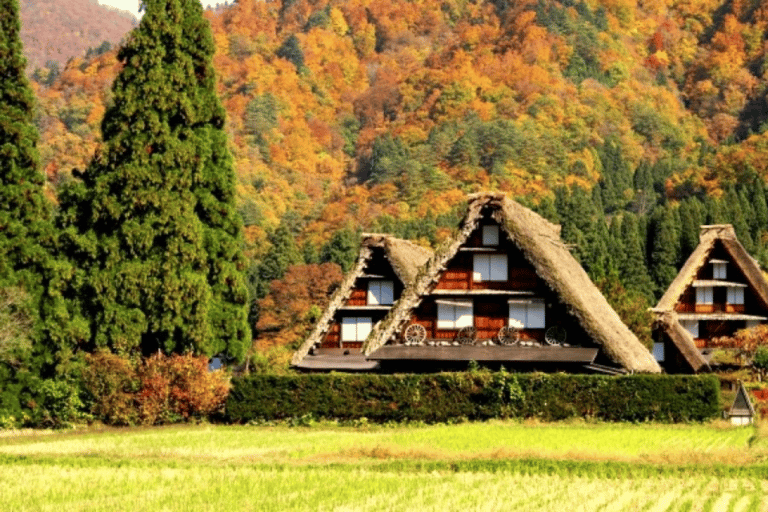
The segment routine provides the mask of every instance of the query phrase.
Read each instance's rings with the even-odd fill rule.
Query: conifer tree
[[[200,4],[197,0],[145,0],[143,18],[117,56],[124,66],[113,84],[113,100],[102,121],[103,146],[82,175],[82,181],[62,194],[62,209],[72,256],[81,272],[80,306],[92,329],[86,348],[107,347],[116,352],[196,352],[210,355],[224,352],[236,359],[242,359],[251,341],[246,317],[248,296],[244,280],[245,261],[241,251],[241,223],[235,209],[233,164],[223,129],[225,113],[216,94],[212,58],[215,46]]]
[[[38,400],[39,377],[49,377],[54,365],[60,362],[47,340],[64,334],[60,327],[68,318],[56,282],[66,278],[67,269],[53,258],[55,235],[51,221],[51,207],[44,194],[44,178],[38,168],[39,160],[37,149],[38,134],[34,125],[34,96],[25,75],[25,64],[20,37],[19,5],[17,0],[0,0],[0,124],[0,303],[3,332],[0,336],[0,416],[21,416],[23,409]]]
[[[625,288],[644,294],[649,299],[653,299],[653,292],[654,286],[649,274],[645,260],[645,245],[637,217],[630,212],[625,212],[622,217],[621,228],[621,238],[623,254],[622,262],[619,268],[621,281]]]
[[[36,281],[40,263],[47,258],[41,242],[49,240],[52,234],[49,204],[43,193],[44,179],[38,168],[39,159],[37,149],[38,134],[33,123],[34,113],[34,96],[25,74],[25,63],[20,35],[19,5],[17,0],[0,0],[0,69],[0,205],[0,285],[29,287]]]
[[[653,214],[651,221],[651,241],[650,270],[658,291],[663,293],[677,275],[677,262],[680,258],[679,253],[679,245],[680,237],[677,231],[672,210],[668,207],[657,207]]]
[[[695,197],[685,198],[681,203],[679,208],[680,218],[680,258],[678,265],[682,264],[696,248],[699,242],[699,236],[700,226],[704,221],[704,214],[701,202]]]

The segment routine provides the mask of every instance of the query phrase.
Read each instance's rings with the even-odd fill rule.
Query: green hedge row
[[[444,422],[459,418],[478,420],[494,418],[539,418],[543,420],[559,420],[576,417],[594,418],[609,421],[652,421],[675,422],[708,420],[720,415],[720,386],[714,375],[693,376],[639,375],[617,377],[592,375],[548,374],[517,374],[502,372],[454,373],[393,375],[351,374],[252,375],[235,380],[227,402],[226,413],[229,420],[235,422],[297,418],[308,415],[318,418],[352,420],[364,417],[375,422],[403,421]]]

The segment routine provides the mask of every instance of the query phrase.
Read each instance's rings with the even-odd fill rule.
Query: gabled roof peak
[[[700,225],[700,241],[710,237],[713,238],[720,238],[737,239],[734,227],[730,224],[715,224],[711,225]]]

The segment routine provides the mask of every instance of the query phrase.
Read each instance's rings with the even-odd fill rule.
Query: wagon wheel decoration
[[[520,340],[520,328],[513,326],[503,326],[499,331],[497,335],[497,340],[503,345],[517,345]]]
[[[415,323],[408,326],[405,331],[404,336],[406,343],[410,345],[419,345],[423,343],[426,338],[426,329],[421,325]]]
[[[464,327],[459,330],[456,338],[459,343],[463,345],[469,345],[474,344],[477,338],[477,331],[475,327]]]
[[[546,330],[545,335],[545,340],[547,344],[552,345],[562,345],[565,343],[567,336],[567,331],[561,326],[552,326]]]

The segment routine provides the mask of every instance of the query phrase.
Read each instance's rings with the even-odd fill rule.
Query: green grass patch
[[[0,483],[3,487],[3,510],[356,510],[549,510],[567,508],[579,510],[766,510],[762,497],[768,489],[768,467],[762,429],[728,427],[723,424],[699,425],[572,423],[546,424],[494,421],[456,425],[347,427],[327,423],[309,427],[265,426],[190,426],[53,433],[19,433],[0,437]]]

